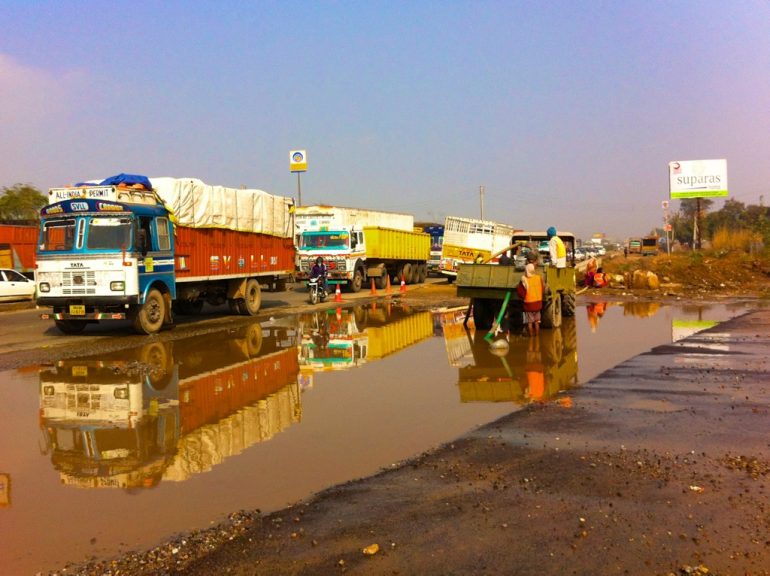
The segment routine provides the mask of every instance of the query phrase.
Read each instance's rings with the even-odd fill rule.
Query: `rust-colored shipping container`
[[[0,268],[12,268],[23,273],[33,273],[35,266],[35,245],[37,240],[38,226],[10,225],[1,224],[0,229]]]
[[[292,239],[217,228],[195,228],[175,226],[175,259],[176,277],[178,282],[214,276],[247,275],[251,276],[266,275],[291,275],[294,269],[294,248]]]

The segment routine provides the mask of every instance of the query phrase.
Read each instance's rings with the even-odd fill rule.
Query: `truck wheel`
[[[411,284],[415,284],[419,283],[420,273],[420,269],[419,264],[413,262],[412,267]]]
[[[412,274],[412,264],[407,262],[403,265],[402,272],[402,277],[407,285],[413,283]],[[399,278],[400,283],[401,278]]]
[[[378,289],[385,289],[387,286],[387,280],[388,274],[387,270],[382,270],[383,274],[379,277],[375,277],[375,287]]]
[[[133,326],[136,332],[149,335],[159,332],[164,322],[166,316],[165,301],[161,292],[154,288],[150,290],[144,303],[136,313],[133,318]]]
[[[561,298],[561,294],[557,292],[553,292],[551,299],[544,303],[544,305],[541,316],[541,323],[544,328],[557,328],[561,326],[562,321]]]
[[[353,278],[349,285],[351,292],[356,293],[360,291],[363,284],[363,275],[361,269],[357,268],[354,273]]]
[[[261,306],[261,291],[260,286],[256,279],[251,278],[246,282],[245,295],[243,302],[240,307],[241,313],[244,315],[255,316],[258,312]]]
[[[574,293],[563,294],[562,301],[562,315],[566,317],[574,317],[576,310],[576,297]]]
[[[78,334],[82,333],[86,326],[87,322],[83,320],[55,320],[55,324],[58,329],[64,334],[71,335]]]
[[[260,352],[262,344],[262,329],[260,324],[256,323],[249,326],[246,331],[245,338],[248,353],[249,357],[256,357]]]
[[[423,283],[424,283],[428,275],[427,269],[427,265],[424,263],[420,264],[419,263],[418,272],[418,283],[422,284]]]
[[[454,276],[446,276],[447,282],[448,284],[452,284],[454,282],[455,278]]]
[[[227,300],[228,306],[230,313],[235,314],[241,314],[241,308],[239,303],[242,299],[228,298]]]

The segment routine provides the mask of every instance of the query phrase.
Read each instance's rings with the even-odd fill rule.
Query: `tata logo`
[[[88,208],[88,203],[84,202],[71,202],[70,206],[73,211],[88,211],[89,207]]]
[[[85,267],[84,263],[80,262],[71,262],[69,265],[70,268],[85,268]]]

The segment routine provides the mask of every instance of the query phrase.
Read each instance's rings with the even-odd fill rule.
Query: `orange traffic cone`
[[[401,279],[400,292],[406,292],[406,286],[405,277],[402,275]]]
[[[373,277],[371,280],[371,294],[373,295],[377,294],[376,293],[375,281]]]
[[[386,277],[386,293],[390,294],[391,292],[390,274],[388,273]]]
[[[335,302],[341,302],[342,300],[340,286],[339,284],[336,284],[335,297]]]

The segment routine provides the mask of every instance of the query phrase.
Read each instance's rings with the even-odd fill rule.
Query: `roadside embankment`
[[[770,575],[770,374],[770,311],[761,309],[670,345],[662,346],[624,362],[549,404],[534,404],[419,457],[366,478],[328,489],[307,501],[269,515],[252,512],[234,513],[230,521],[209,530],[183,535],[150,551],[60,572],[68,574],[336,574],[593,574],[667,574]]]

